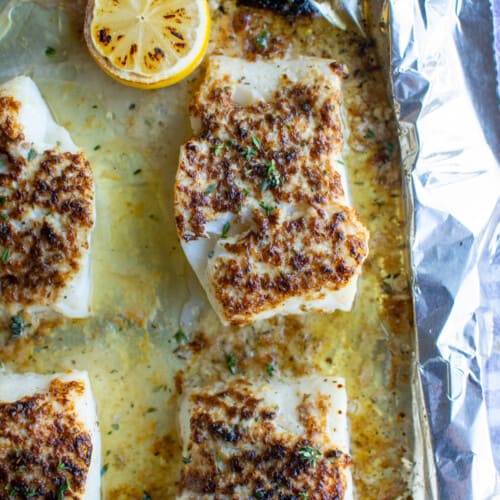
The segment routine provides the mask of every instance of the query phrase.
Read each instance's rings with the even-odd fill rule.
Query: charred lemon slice
[[[116,80],[128,85],[141,88],[158,88],[174,84],[192,72],[202,60],[208,44],[210,29],[210,18],[207,0],[90,0],[87,4],[84,32],[86,42],[91,54],[102,69]]]

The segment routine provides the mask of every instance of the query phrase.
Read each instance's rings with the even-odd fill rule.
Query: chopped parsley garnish
[[[101,147],[102,146],[98,144],[99,145],[97,145],[94,147],[94,151],[96,151],[100,149]]]
[[[5,197],[1,196],[0,197],[0,205],[2,205],[2,206],[6,204],[6,200],[7,201]]]
[[[146,412],[147,413],[152,413],[157,411],[157,408],[153,407],[149,407]]]
[[[184,331],[180,330],[178,330],[175,334],[174,336],[177,343],[180,344],[187,342],[188,338],[188,337]]]
[[[65,494],[68,490],[69,492],[71,488],[70,483],[68,479],[66,479],[64,485],[60,486],[57,493],[57,500],[64,500]]]
[[[112,429],[116,431],[117,431],[121,428],[120,427],[118,423],[115,423],[111,425]]]
[[[1,215],[1,219],[4,221],[6,221],[8,218],[8,214],[6,213],[2,213]]]
[[[257,149],[261,149],[261,143],[260,139],[259,139],[254,135],[252,135],[252,141],[254,145]]]
[[[190,456],[188,457],[182,457],[182,462],[185,464],[190,464],[192,462],[192,458]]]
[[[162,390],[166,391],[167,389],[167,385],[159,385],[153,388],[153,390],[154,393],[160,392]]]
[[[266,176],[263,182],[261,187],[262,191],[271,188],[275,188],[282,184],[282,179],[276,167],[274,158],[272,161],[265,164],[266,172]]]
[[[205,194],[210,194],[216,190],[217,185],[215,183],[210,185],[209,185],[205,191]]]
[[[65,463],[61,462],[59,462],[57,468],[57,470],[64,471],[62,470],[67,470],[68,468],[68,467]]]
[[[311,447],[304,447],[299,450],[298,453],[302,460],[303,460],[313,467],[317,465],[318,461],[322,455],[321,451],[319,447],[315,448]]]
[[[146,126],[151,127],[152,125],[152,124],[151,120],[147,119],[144,120],[145,125],[148,125]]]
[[[229,222],[226,222],[223,227],[222,232],[222,238],[226,238],[231,226]]]
[[[267,363],[266,366],[266,371],[269,376],[272,377],[274,373],[275,369],[274,365],[271,363]]]
[[[364,136],[365,139],[371,139],[375,138],[375,133],[372,129],[368,129],[365,135]]]
[[[27,157],[28,161],[30,161],[34,159],[36,155],[35,149],[31,148],[28,153]]]
[[[338,161],[336,162],[342,165],[345,165],[345,162],[343,160],[339,159],[335,160]]]
[[[8,247],[7,250],[6,248],[2,254],[1,259],[3,264],[6,264],[8,261],[10,257],[10,250]]]
[[[213,257],[215,253],[213,250],[211,251],[209,251],[208,254],[208,258],[213,258]]]
[[[144,491],[143,493],[142,500],[152,500],[152,498],[150,494],[148,492]]]
[[[395,149],[395,148],[394,144],[388,141],[385,141],[384,144],[385,149],[388,154],[391,155],[394,153]]]
[[[16,338],[20,337],[24,330],[32,325],[27,323],[26,323],[24,319],[21,315],[17,315],[11,318],[10,326],[10,329],[12,336]]]
[[[230,354],[227,354],[225,359],[226,365],[229,371],[233,374],[237,373],[236,372],[236,370],[237,362],[232,353],[228,353]]]
[[[109,464],[105,463],[107,464],[104,464],[101,468],[100,475],[103,476],[107,471],[109,467]]]
[[[133,173],[133,175],[137,175],[141,173],[142,171],[142,169],[136,169]]]
[[[222,469],[222,465],[223,461],[221,456],[217,453],[216,452],[215,457],[216,463],[218,471],[220,472]]]
[[[92,109],[98,109],[98,105],[94,104],[93,106],[92,104]]]
[[[222,151],[223,150],[225,146],[222,144],[217,145],[213,146],[214,154],[217,156],[219,156]]]
[[[256,156],[257,154],[257,153],[252,147],[248,146],[247,146],[245,151],[244,154],[246,160],[249,160],[251,156]]]
[[[267,47],[267,43],[269,38],[269,33],[267,30],[263,30],[260,35],[256,37],[256,42],[260,47],[265,48]]]
[[[269,216],[276,210],[276,206],[274,206],[263,201],[259,204],[261,208],[263,208],[266,213],[267,216]]]
[[[54,56],[56,53],[56,49],[50,46],[47,46],[45,50],[45,55],[49,57]]]
[[[302,500],[307,500],[308,498],[308,493],[306,492],[300,492],[299,495]]]

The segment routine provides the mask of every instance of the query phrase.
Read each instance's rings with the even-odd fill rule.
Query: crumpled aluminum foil
[[[494,442],[495,427],[500,427],[492,418],[500,410],[500,401],[487,397],[488,381],[500,376],[500,362],[496,367],[490,363],[500,332],[500,276],[498,272],[500,256],[500,120],[496,82],[492,13],[487,2],[439,0],[389,1],[381,7],[378,27],[387,33],[390,59],[390,80],[397,117],[400,125],[400,140],[408,199],[413,286],[417,333],[416,402],[422,394],[425,405],[417,415],[424,440],[429,429],[431,463],[427,463],[427,496],[445,499],[487,499],[500,497],[500,476],[495,463],[495,450],[498,458],[500,442]]]
[[[486,500],[500,497],[500,167],[500,118],[495,65],[493,15],[489,3],[470,0],[376,0],[368,6],[367,16],[388,71],[389,86],[398,120],[410,234],[411,270],[416,323],[417,345],[414,392],[415,420],[417,441],[416,452],[415,498],[470,499]],[[360,26],[350,0],[346,0],[339,16],[348,13],[356,25]]]

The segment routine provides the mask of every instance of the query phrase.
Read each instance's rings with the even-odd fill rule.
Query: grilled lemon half
[[[172,85],[187,76],[199,65],[206,51],[210,33],[210,18],[207,0],[90,0],[87,4],[84,30],[85,40],[91,54],[101,68],[113,78],[127,85],[140,88],[152,89]]]

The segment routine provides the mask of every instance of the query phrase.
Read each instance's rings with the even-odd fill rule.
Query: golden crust
[[[48,499],[65,498],[80,499],[84,491],[93,449],[90,435],[83,424],[78,420],[72,397],[83,394],[85,387],[83,383],[76,381],[64,382],[55,378],[51,383],[47,392],[33,395],[11,403],[0,402],[0,498],[44,498]]]
[[[367,253],[365,232],[358,229],[361,225],[353,210],[339,205],[336,212],[315,216],[301,216],[280,222],[272,218],[267,219],[257,214],[255,218],[260,221],[259,230],[250,232],[236,241],[221,243],[226,252],[224,256],[211,259],[209,265],[214,295],[222,305],[226,317],[234,323],[245,323],[250,318],[264,309],[276,306],[291,297],[299,297],[304,301],[317,299],[348,284],[358,270]]]
[[[54,303],[60,298],[61,292],[80,270],[82,256],[88,249],[88,237],[93,225],[93,182],[91,168],[83,153],[60,152],[57,148],[45,151],[36,151],[32,145],[26,142],[21,125],[18,120],[20,104],[8,96],[0,96],[0,250],[1,254],[0,277],[1,303],[5,305],[18,304],[25,306],[34,304],[47,305]]]
[[[343,148],[342,126],[340,116],[341,97],[340,86],[332,84],[342,74],[342,66],[331,63],[332,76],[312,70],[308,78],[295,82],[283,75],[273,98],[246,106],[238,105],[233,99],[233,85],[229,76],[215,79],[209,75],[191,104],[191,115],[202,124],[199,136],[190,140],[182,147],[175,189],[176,224],[179,236],[186,242],[208,237],[207,225],[227,213],[233,213],[234,223],[241,228],[239,237],[219,240],[225,252],[208,260],[208,274],[213,294],[226,321],[235,324],[245,324],[258,314],[284,303],[288,299],[317,300],[347,285],[360,271],[361,266],[368,253],[368,232],[353,209],[346,206],[342,181],[335,164]]]
[[[245,491],[245,497],[268,499],[277,498],[301,498],[301,493],[311,499],[343,499],[347,484],[345,470],[351,463],[350,457],[336,448],[321,448],[321,429],[325,428],[327,408],[324,408],[323,415],[314,418],[305,400],[299,410],[301,422],[306,430],[303,436],[296,436],[279,428],[275,423],[277,408],[266,404],[253,393],[251,384],[243,380],[237,380],[218,391],[201,390],[190,393],[190,432],[188,450],[189,456],[185,457],[181,478],[180,489],[183,498],[197,499],[209,494],[211,498],[222,498],[235,499],[242,498],[241,491]]]

